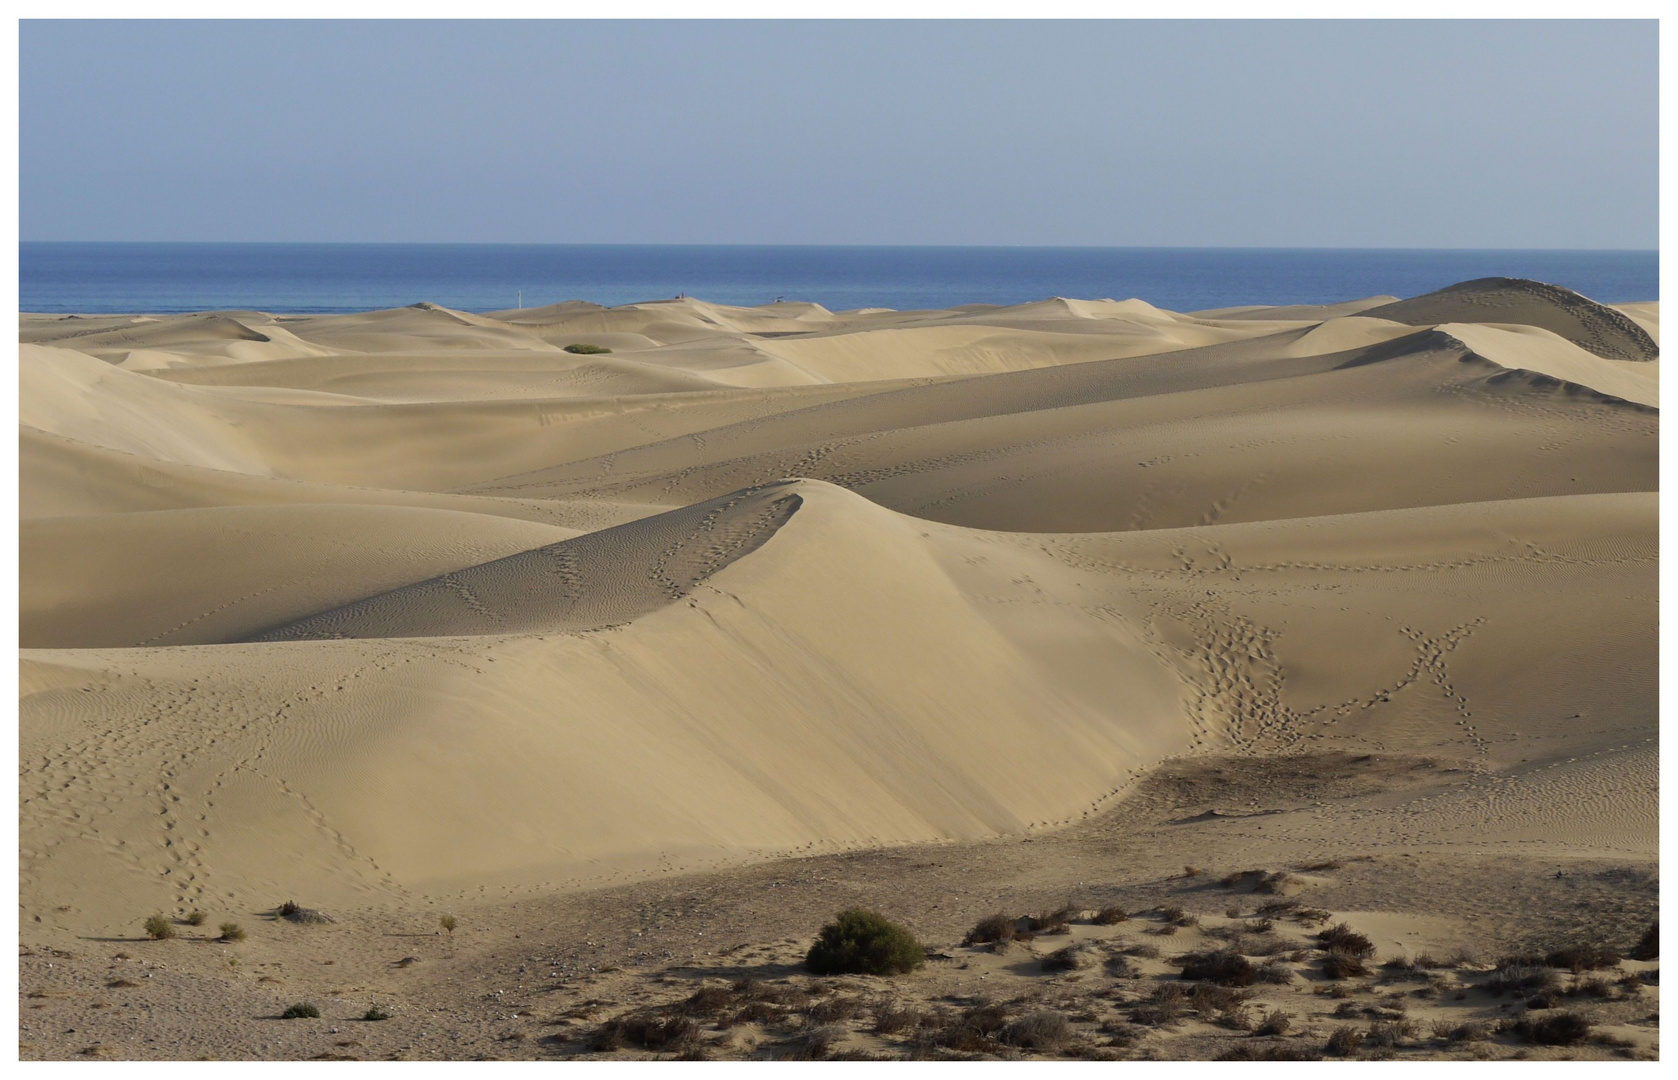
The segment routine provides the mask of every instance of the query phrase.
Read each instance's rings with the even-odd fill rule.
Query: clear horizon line
[[[84,245],[277,246],[441,247],[758,248],[818,249],[976,250],[1163,251],[1307,251],[1388,252],[1407,251],[1430,252],[1546,252],[1659,254],[1659,248],[1577,247],[1434,247],[1415,245],[1401,247],[1278,245],[1075,245],[1053,244],[944,244],[640,242],[501,241],[336,241],[314,240],[59,240],[19,239],[20,246],[28,244]]]

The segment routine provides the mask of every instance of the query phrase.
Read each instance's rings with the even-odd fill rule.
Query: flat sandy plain
[[[429,305],[354,315],[22,316],[21,322],[20,1043],[23,1058],[1107,1057],[1649,1058],[1658,1054],[1658,961],[1629,958],[1657,915],[1657,303],[1604,306],[1548,285],[1494,278],[1415,298],[1176,314],[1127,299],[912,312],[667,301],[607,309],[581,303],[476,315]],[[903,977],[812,978],[798,963],[821,923],[853,904],[878,909],[927,943],[927,966]],[[1248,955],[1261,980],[1220,991],[1180,977],[1182,955],[1221,949]],[[1343,920],[1375,949],[1364,975],[1330,978],[1320,933]],[[961,944],[993,912],[1028,929],[1011,943]],[[1582,1042],[1548,1044],[1540,1021],[1570,1014],[1591,1024]],[[1625,956],[1600,970],[1542,958],[1571,945]],[[332,921],[279,917],[288,899]],[[177,936],[147,940],[152,914]],[[307,1001],[320,1019],[279,1018]]]

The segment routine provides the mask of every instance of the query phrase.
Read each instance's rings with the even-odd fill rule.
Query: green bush
[[[806,956],[806,966],[817,975],[848,974],[890,975],[909,972],[921,966],[925,959],[925,950],[908,931],[876,913],[860,909],[852,909],[839,914],[834,922],[825,926]]]
[[[305,1018],[318,1019],[321,1015],[319,1009],[311,1003],[298,1003],[287,1008],[282,1014],[282,1019],[292,1019]]]
[[[369,1022],[376,1022],[390,1019],[390,1014],[375,1005],[367,1010],[362,1019]]]
[[[185,917],[185,922],[192,926],[201,926],[206,921],[207,917],[203,911],[195,909]]]
[[[245,940],[246,932],[237,922],[225,922],[220,925],[220,935],[219,940],[226,942],[233,942]]]
[[[160,940],[173,938],[177,935],[171,922],[160,913],[147,918],[144,924],[144,929],[148,937],[154,940]]]
[[[585,355],[610,354],[612,350],[608,347],[584,343],[574,343],[564,347],[564,351],[574,354]]]

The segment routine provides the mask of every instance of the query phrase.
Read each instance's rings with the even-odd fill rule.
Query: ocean
[[[973,303],[1014,304],[1052,297],[1143,299],[1157,306],[1182,312],[1237,305],[1326,303],[1379,294],[1409,297],[1464,280],[1490,276],[1526,277],[1562,285],[1604,303],[1658,299],[1658,251],[1600,251],[953,247],[72,243],[20,243],[20,311],[49,313],[169,313],[205,310],[259,310],[276,313],[332,313],[399,307],[424,300],[477,313],[575,299],[610,305],[675,297],[680,293],[723,304],[756,305],[781,300],[815,302],[835,311],[860,308],[929,309]]]

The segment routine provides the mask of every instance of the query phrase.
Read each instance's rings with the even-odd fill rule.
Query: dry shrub
[[[144,931],[151,940],[162,940],[174,938],[176,934],[173,924],[160,913],[147,918],[144,923]]]
[[[1199,916],[1190,913],[1180,906],[1171,905],[1159,908],[1160,915],[1169,923],[1176,926],[1192,926],[1198,924]]]
[[[1243,925],[1243,930],[1247,933],[1258,935],[1273,933],[1275,924],[1270,918],[1260,918],[1247,921]]]
[[[1104,965],[1105,971],[1110,977],[1118,979],[1134,979],[1140,975],[1140,971],[1136,965],[1123,955],[1112,955],[1105,958]]]
[[[1095,915],[1092,921],[1098,925],[1112,925],[1127,921],[1131,918],[1122,906],[1110,905],[1101,908]]]
[[[1375,946],[1369,938],[1352,930],[1348,924],[1342,922],[1315,934],[1318,940],[1327,951],[1360,958],[1369,958],[1375,954]]]
[[[1263,1019],[1254,1030],[1255,1036],[1279,1036],[1284,1035],[1291,1029],[1292,1014],[1287,1013],[1280,1010],[1271,1010]]]
[[[1124,955],[1147,959],[1158,959],[1162,953],[1158,947],[1147,943],[1137,943],[1128,945],[1118,950]]]
[[[1150,1027],[1166,1026],[1175,1023],[1187,1011],[1186,994],[1180,983],[1168,983],[1157,985],[1147,999],[1131,1009],[1130,1018],[1134,1023]]]
[[[843,1038],[844,1030],[836,1025],[819,1025],[809,1030],[783,1047],[774,1056],[777,1061],[814,1061],[826,1058],[838,1042]]]
[[[1588,970],[1598,970],[1620,965],[1621,956],[1613,950],[1602,946],[1586,945],[1575,945],[1551,951],[1545,958],[1545,963],[1551,967],[1566,969],[1576,974]]]
[[[659,1051],[684,1047],[696,1038],[699,1030],[692,1020],[684,1016],[666,1014],[653,1009],[630,1013],[608,1021],[595,1031],[588,1044],[589,1049],[596,1052],[610,1052],[630,1046],[648,1050]]]
[[[1352,955],[1335,952],[1331,952],[1321,960],[1321,969],[1325,977],[1335,980],[1365,976],[1369,971],[1361,958]]]
[[[1407,1019],[1381,1021],[1373,1024],[1366,1035],[1366,1039],[1375,1046],[1389,1049],[1397,1046],[1403,1041],[1414,1038],[1419,1033],[1419,1028],[1415,1021]]]
[[[686,1015],[701,1016],[714,1016],[735,1004],[735,995],[728,989],[712,986],[703,986],[675,1007]]]
[[[1220,950],[1215,952],[1189,954],[1181,958],[1182,970],[1181,977],[1186,980],[1204,981],[1224,986],[1250,986],[1257,976],[1254,967],[1248,959],[1239,953],[1227,950]]]
[[[1249,1041],[1243,1041],[1218,1056],[1215,1060],[1222,1061],[1312,1061],[1321,1060],[1321,1055],[1312,1053],[1299,1047],[1276,1041],[1260,1044]]]
[[[1498,996],[1508,992],[1527,993],[1556,989],[1559,981],[1554,971],[1540,963],[1535,965],[1526,957],[1510,957],[1504,959],[1483,985],[1483,989]]]
[[[1363,1033],[1350,1026],[1343,1026],[1335,1029],[1328,1039],[1325,1048],[1327,1054],[1338,1057],[1349,1057],[1354,1055],[1361,1046],[1364,1038]]]
[[[195,909],[183,919],[187,924],[195,927],[203,925],[207,918],[207,914],[201,910]]]
[[[873,1030],[876,1034],[887,1035],[914,1031],[922,1025],[924,1018],[923,1014],[916,1009],[894,1005],[888,1005],[875,1009]]]
[[[1343,867],[1344,863],[1340,859],[1332,858],[1321,862],[1303,865],[1298,868],[1303,872],[1317,872],[1337,870]]]
[[[1642,962],[1658,960],[1658,920],[1650,926],[1638,943],[1630,952],[1630,959]]]
[[[1016,932],[1015,921],[1002,913],[997,913],[983,919],[973,927],[963,941],[964,945],[986,944],[1013,940]]]
[[[1292,983],[1294,978],[1294,972],[1282,963],[1273,961],[1265,964],[1257,969],[1256,974],[1257,981],[1269,984],[1288,985]]]
[[[1073,1040],[1073,1031],[1065,1015],[1055,1011],[1039,1010],[1008,1023],[998,1034],[998,1041],[1006,1045],[1047,1053],[1057,1052]]]
[[[1456,1023],[1446,1020],[1438,1020],[1433,1023],[1432,1032],[1435,1037],[1453,1044],[1484,1041],[1490,1038],[1490,1029],[1486,1024],[1474,1022]]]
[[[1613,999],[1616,995],[1613,984],[1601,977],[1591,977],[1577,982],[1565,992],[1568,997],[1586,997],[1607,1000]]]
[[[1080,912],[1069,903],[1060,908],[1042,915],[1030,917],[1026,927],[1034,933],[1049,934],[1064,934],[1070,932],[1070,923]]]
[[[1591,1032],[1591,1024],[1577,1013],[1563,1012],[1536,1019],[1523,1018],[1513,1024],[1512,1030],[1525,1041],[1543,1045],[1574,1045],[1585,1041]]]
[[[1041,963],[1044,971],[1068,971],[1079,970],[1090,966],[1094,962],[1093,949],[1087,945],[1071,945],[1056,951],[1043,959]]]
[[[810,1006],[806,1011],[806,1015],[813,1021],[825,1024],[849,1020],[861,1014],[863,1010],[864,1002],[859,996],[834,996]]]

